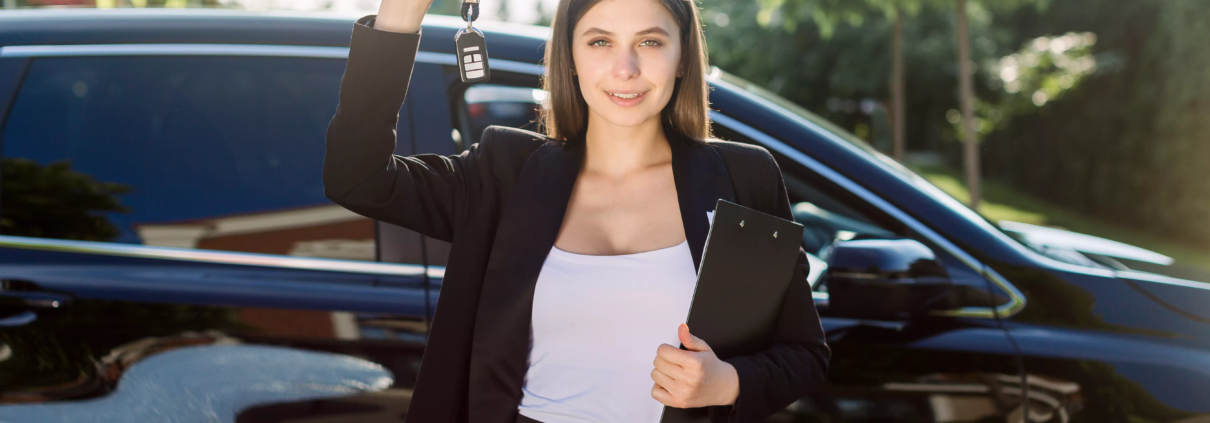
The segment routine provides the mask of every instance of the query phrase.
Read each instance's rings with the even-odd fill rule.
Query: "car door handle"
[[[69,294],[43,290],[36,284],[32,282],[6,279],[0,281],[0,308],[37,309],[60,309],[71,305],[75,298]]]
[[[72,304],[74,297],[68,294],[43,290],[35,283],[20,280],[2,279],[0,283],[0,321],[0,327],[15,327],[27,325],[38,319],[38,311],[55,310],[64,308]]]

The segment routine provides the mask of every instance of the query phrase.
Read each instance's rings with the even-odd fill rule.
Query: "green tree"
[[[762,7],[758,22],[767,25],[772,15],[780,10],[791,18],[783,21],[783,26],[791,32],[797,25],[798,20],[809,18],[816,24],[825,39],[830,38],[841,23],[848,23],[854,26],[860,26],[868,15],[880,14],[893,23],[891,50],[890,97],[889,117],[891,121],[893,146],[891,156],[900,161],[904,160],[905,142],[906,114],[904,56],[904,14],[914,15],[928,2],[934,3],[940,0],[759,0]]]
[[[757,21],[766,26],[777,11],[783,11],[788,18],[781,25],[792,32],[799,21],[809,18],[816,24],[825,38],[830,37],[839,23],[844,22],[860,27],[866,16],[880,14],[893,24],[891,49],[890,98],[893,141],[893,158],[903,160],[905,145],[906,111],[904,57],[904,15],[914,15],[927,6],[935,7],[953,4],[956,11],[955,25],[958,82],[962,129],[959,133],[964,137],[963,160],[968,188],[971,193],[971,207],[976,207],[980,199],[980,184],[978,127],[975,116],[976,102],[970,46],[969,23],[966,0],[903,0],[759,0],[763,7]],[[1001,0],[994,3],[998,10],[1010,10],[1029,3],[1044,4],[1044,0]]]
[[[1091,53],[1095,60],[1095,70],[1060,100],[1046,102],[1039,112],[1015,119],[1004,128],[990,134],[988,172],[1031,194],[1101,220],[1147,230],[1167,240],[1179,240],[1196,247],[1210,248],[1210,190],[1205,171],[1210,165],[1210,127],[1206,119],[1210,95],[1210,51],[1199,45],[1210,36],[1210,3],[1199,0],[1074,0],[1052,3],[1046,13],[1025,9],[998,17],[996,25],[1018,34],[1018,44],[1045,35],[1073,31],[1097,34]]]
[[[65,160],[43,165],[24,158],[0,158],[0,234],[16,236],[94,241],[109,241],[120,234],[120,230],[99,212],[130,212],[120,202],[116,196],[130,192],[129,186],[115,183],[95,181],[91,176],[72,170],[69,161]]]

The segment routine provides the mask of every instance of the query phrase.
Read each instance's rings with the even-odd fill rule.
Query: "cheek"
[[[600,78],[598,74],[605,65],[599,55],[595,55],[588,52],[578,51],[573,51],[573,64],[575,71],[577,80],[579,81],[581,86],[590,86]]]
[[[680,64],[680,50],[675,48],[670,48],[652,52],[652,57],[650,57],[648,69],[649,74],[654,77],[658,75],[661,80],[674,81]]]

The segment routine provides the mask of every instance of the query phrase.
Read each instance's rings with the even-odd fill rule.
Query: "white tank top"
[[[679,346],[678,326],[685,321],[696,284],[696,274],[688,243],[684,242],[674,246],[635,254],[604,256],[575,254],[552,247],[536,282],[532,312],[528,368],[523,384],[523,397],[518,407],[520,414],[545,423],[583,422],[656,423],[664,406],[651,396],[652,380],[650,375],[658,346],[663,343]]]

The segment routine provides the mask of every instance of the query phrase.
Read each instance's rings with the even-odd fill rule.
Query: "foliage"
[[[1074,0],[1055,4],[1048,14],[1022,13],[1006,17],[1000,25],[1011,27],[1026,37],[1069,30],[1095,32],[1098,36],[1094,50],[1098,63],[1097,70],[1076,90],[1042,107],[1042,112],[1016,120],[990,136],[986,155],[989,174],[999,176],[1028,193],[1103,220],[1145,229],[1164,237],[1200,246],[1210,246],[1210,190],[1205,169],[1210,163],[1210,125],[1205,120],[1210,92],[1210,52],[1199,45],[1210,36],[1210,3],[1196,0]]]
[[[1006,127],[1010,117],[1035,113],[1038,108],[1072,90],[1086,77],[1097,70],[1097,59],[1090,53],[1097,36],[1090,32],[1078,33],[1070,32],[1063,35],[1050,37],[1042,36],[1027,41],[1022,49],[1015,53],[989,61],[985,66],[988,71],[988,86],[1002,89],[997,101],[980,101],[977,108],[976,127],[981,138],[995,129]],[[947,120],[954,125],[955,131],[961,131],[959,111],[953,110],[947,112]]]
[[[64,160],[43,166],[31,160],[19,158],[0,158],[0,234],[18,236],[96,241],[107,241],[119,236],[120,230],[97,212],[129,212],[116,197],[130,191],[130,187],[120,184],[95,181],[91,176],[72,170],[69,161]]]
[[[891,23],[882,11],[872,10],[861,20],[860,26],[837,25],[829,38],[824,37],[818,23],[808,18],[789,31],[780,23],[791,15],[783,10],[766,26],[756,21],[762,7],[754,2],[732,0],[703,0],[703,15],[712,64],[769,89],[849,130],[860,133],[860,129],[875,126],[873,113],[862,107],[863,102],[883,103],[889,92]],[[946,120],[946,111],[957,108],[957,74],[953,11],[948,8],[932,7],[926,3],[916,15],[905,21],[906,132],[909,150],[956,151],[960,146],[953,128]],[[991,11],[972,3],[970,25],[973,61],[987,63],[1014,52],[1019,41],[1012,34],[994,26]],[[986,84],[975,84],[977,98],[995,100],[998,90]],[[987,81],[988,69],[979,67],[976,81]]]
[[[1098,220],[1150,231],[1153,235],[1210,247],[1210,190],[1205,170],[1210,163],[1210,121],[1205,120],[1210,89],[1210,52],[1198,45],[1210,37],[1210,3],[1194,0],[1073,0],[1064,1],[971,1],[969,13],[975,75],[985,174],[999,178],[1026,193]],[[887,92],[891,24],[880,0],[759,0],[703,0],[711,63],[765,87],[858,134],[876,118],[859,107],[865,101],[883,102]],[[952,6],[921,0],[918,12],[905,21],[908,150],[941,151],[952,165],[958,162],[957,90]]]

